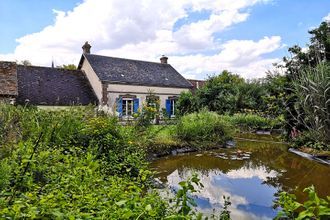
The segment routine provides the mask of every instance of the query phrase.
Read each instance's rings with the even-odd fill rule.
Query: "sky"
[[[55,65],[72,64],[77,65],[82,53],[82,46],[87,40],[92,46],[91,53],[102,55],[157,62],[163,54],[169,57],[168,62],[183,75],[187,78],[196,79],[205,79],[224,70],[228,70],[247,79],[265,77],[267,70],[273,70],[273,64],[280,62],[283,56],[289,56],[288,47],[297,44],[304,48],[309,41],[308,30],[318,27],[321,22],[330,19],[330,0],[138,0],[0,0],[0,60],[13,61],[29,60],[33,65],[48,66],[54,61]]]

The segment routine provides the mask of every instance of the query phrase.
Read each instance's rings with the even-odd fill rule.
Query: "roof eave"
[[[150,84],[136,83],[124,82],[118,81],[102,80],[100,81],[103,83],[114,84],[127,85],[144,86],[158,87],[173,88],[177,88],[190,89],[194,86],[191,85],[187,86],[174,86],[168,85],[170,86],[155,84]]]

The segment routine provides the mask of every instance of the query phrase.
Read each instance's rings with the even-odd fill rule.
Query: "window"
[[[124,96],[119,96],[116,100],[116,110],[120,118],[122,117],[129,118],[133,116],[134,114],[138,112],[139,104],[139,99],[132,95],[126,95]]]
[[[122,101],[122,115],[125,116],[132,116],[134,111],[133,110],[133,105],[134,107],[133,100],[132,98],[123,98]]]
[[[171,99],[170,102],[170,116],[175,116],[175,99]]]
[[[173,96],[175,97],[168,97],[170,98],[166,100],[166,111],[169,117],[175,117],[176,102],[177,98],[178,97]]]

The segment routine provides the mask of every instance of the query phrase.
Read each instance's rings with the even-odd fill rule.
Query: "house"
[[[59,68],[55,68],[31,66],[18,65],[14,62],[0,62],[0,101],[10,102],[14,99],[16,103],[24,105],[27,104],[42,106],[67,106],[78,105],[99,104],[93,90],[88,80],[85,76],[82,71],[76,70],[67,70]]]
[[[98,101],[103,108],[110,112],[115,113],[121,118],[128,119],[132,117],[135,112],[142,108],[143,103],[149,103],[151,98],[159,100],[160,109],[166,109],[167,114],[172,117],[175,115],[175,103],[181,92],[188,91],[192,88],[192,84],[181,75],[167,62],[169,58],[162,56],[159,63],[111,57],[96,55],[90,53],[90,46],[87,41],[83,47],[83,53],[77,69],[84,73],[88,79],[97,97]]]
[[[82,105],[93,104],[98,105],[105,111],[116,114],[123,119],[130,119],[142,106],[145,103],[149,105],[152,100],[158,102],[160,109],[166,109],[167,114],[173,118],[175,115],[175,108],[176,102],[181,92],[190,90],[193,86],[168,63],[168,57],[162,56],[159,63],[96,55],[90,53],[91,46],[86,42],[83,46],[83,52],[78,66],[78,70],[67,70],[59,68],[28,66],[18,65],[13,62],[0,62],[0,100],[8,100],[15,99],[17,103],[22,104],[28,103],[33,105],[60,106]]]
[[[188,80],[192,85],[191,91],[193,94],[197,92],[196,91],[203,87],[204,87],[204,86],[206,82],[206,80],[202,80],[188,79]]]

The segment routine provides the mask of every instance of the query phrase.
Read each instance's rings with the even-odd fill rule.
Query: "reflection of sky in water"
[[[226,175],[218,170],[210,170],[207,175],[199,173],[198,174],[204,187],[196,195],[196,202],[198,205],[198,209],[205,213],[212,213],[214,209],[219,209],[224,202],[223,200],[223,196],[230,196],[231,205],[230,208],[232,219],[271,219],[276,216],[276,212],[272,207],[274,195],[278,190],[272,186],[267,185],[262,183],[269,177],[274,177],[279,174],[274,171],[267,172],[264,167],[258,167],[254,169],[244,167],[237,170],[230,171]],[[185,170],[179,174],[178,170],[173,171],[167,178],[169,186],[175,189],[177,189],[179,182],[192,175],[192,171],[188,170]]]

